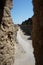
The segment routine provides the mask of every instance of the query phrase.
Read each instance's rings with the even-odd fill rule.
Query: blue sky
[[[32,17],[33,13],[33,11],[32,0],[13,0],[13,7],[11,11],[11,13],[12,19],[15,24],[20,24],[25,20],[31,17]]]

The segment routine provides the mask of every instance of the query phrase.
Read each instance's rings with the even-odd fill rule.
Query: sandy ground
[[[15,61],[14,65],[35,65],[35,61],[33,53],[33,49],[34,50],[32,46],[32,40],[28,40],[28,37],[31,37],[29,36],[24,35],[24,34],[20,28],[19,29],[17,33],[17,39],[18,43],[16,44],[15,45]]]

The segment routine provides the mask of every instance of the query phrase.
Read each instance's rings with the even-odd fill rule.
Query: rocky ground
[[[29,40],[27,39],[31,37],[29,36],[24,35],[24,33],[20,28],[19,26],[18,28],[16,40],[15,49],[15,61],[14,65],[35,65],[35,61],[33,53],[33,49],[34,50],[32,46],[32,40]]]

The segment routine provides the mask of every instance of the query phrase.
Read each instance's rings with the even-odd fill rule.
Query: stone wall
[[[13,65],[14,61],[14,42],[15,44],[14,39],[14,25],[11,18],[10,14],[10,10],[12,7],[12,0],[1,0],[0,3],[0,7],[1,5],[0,10],[0,65]],[[10,3],[10,4],[9,5],[9,3]]]
[[[33,11],[34,10],[33,23],[33,28],[32,35],[33,39],[32,37],[33,42],[34,54],[36,63],[34,64],[37,65],[43,65],[43,0],[33,0],[33,9],[34,7]]]

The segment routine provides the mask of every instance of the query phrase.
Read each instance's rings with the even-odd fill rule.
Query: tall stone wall
[[[12,22],[12,20],[10,14],[10,10],[12,7],[12,0],[1,0],[0,3],[0,7],[1,5],[0,10],[0,65],[13,65],[14,61],[14,26]]]
[[[34,10],[33,8],[34,12],[33,21],[33,28],[32,35],[33,45],[34,51],[35,61],[36,61],[35,65],[43,65],[43,0],[33,0],[33,6]]]

